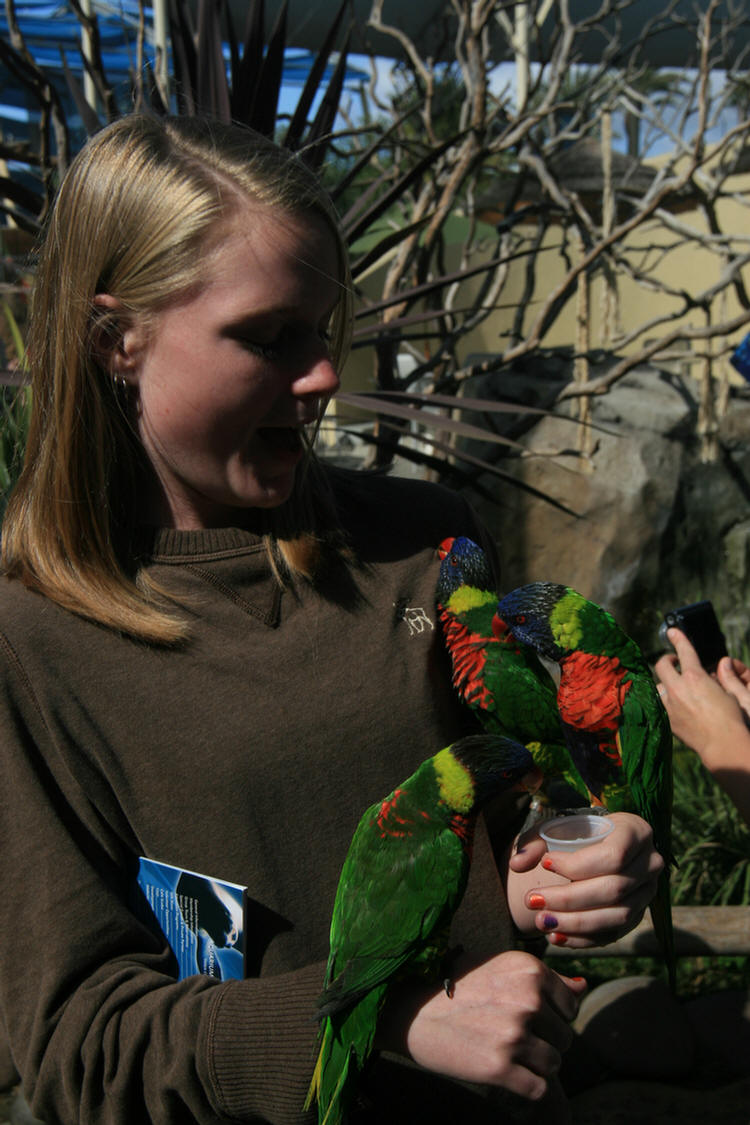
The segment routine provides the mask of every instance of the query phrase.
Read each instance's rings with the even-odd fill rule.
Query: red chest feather
[[[453,684],[468,704],[488,710],[494,710],[494,701],[483,680],[483,675],[486,662],[485,645],[493,642],[472,633],[462,624],[448,617],[445,626],[446,643],[450,653],[453,666]]]
[[[459,839],[466,854],[471,857],[473,849],[473,844],[475,821],[455,813],[452,819],[450,826],[451,830]]]
[[[406,818],[401,816],[398,810],[399,799],[402,795],[402,790],[396,789],[391,798],[383,801],[377,817],[377,824],[382,836],[404,837],[411,834],[411,822]]]
[[[608,730],[614,732],[619,728],[625,696],[631,685],[630,681],[624,679],[623,669],[618,660],[606,656],[576,652],[566,659],[562,669],[562,675],[558,695],[558,705],[561,717],[565,723],[582,730],[597,731]]]

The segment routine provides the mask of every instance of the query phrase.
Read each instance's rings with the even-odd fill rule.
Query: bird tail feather
[[[676,964],[670,894],[670,880],[668,870],[665,868],[660,875],[656,895],[650,906],[650,912],[654,931],[662,953],[668,977],[669,986],[672,993],[676,995]]]
[[[340,1051],[336,1051],[336,1043],[331,1022],[328,1018],[325,1024],[322,1042],[304,1105],[305,1112],[315,1101],[318,1106],[318,1125],[342,1125],[344,1105],[341,1096],[349,1079],[353,1050],[350,1046],[342,1056]],[[325,1072],[328,1068],[334,1055],[340,1057],[340,1063],[337,1080],[332,1090],[326,1090]]]
[[[353,1053],[350,1051],[340,1073],[335,1087],[331,1094],[329,1104],[320,1125],[340,1125],[343,1121],[343,1105],[341,1099],[341,1094],[345,1087],[349,1074],[349,1063]]]
[[[314,1101],[318,1102],[321,1089],[322,1060],[323,1058],[323,1048],[321,1046],[315,1066],[312,1077],[303,1108],[307,1112]]]

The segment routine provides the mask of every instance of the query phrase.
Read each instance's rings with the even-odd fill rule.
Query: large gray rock
[[[16,1068],[11,1055],[10,1049],[2,1023],[0,1023],[0,1091],[8,1090],[18,1082],[19,1078]]]
[[[613,1081],[586,1091],[572,1100],[572,1112],[575,1125],[749,1125],[750,1078],[719,1088],[695,1088],[684,1082],[668,1084],[651,1081],[623,1080]]]
[[[728,990],[698,997],[685,1004],[685,1011],[696,1045],[698,1062],[701,1075],[705,1080],[716,1084],[729,1082],[747,1075],[750,1056],[750,992],[743,990]],[[750,1119],[750,1106],[747,1114]]]
[[[583,998],[574,1027],[584,1045],[598,1060],[611,1077],[644,1078],[662,1081],[672,1081],[687,1077],[693,1068],[695,1049],[693,1032],[684,1010],[661,980],[646,976],[631,976],[605,982]]]
[[[738,652],[750,628],[750,402],[743,391],[733,395],[719,431],[719,460],[703,464],[696,431],[697,385],[689,378],[643,368],[629,374],[605,395],[592,399],[593,443],[589,454],[580,454],[576,404],[569,401],[558,410],[566,416],[545,417],[531,426],[517,415],[503,425],[524,444],[524,456],[503,459],[501,467],[520,482],[556,500],[566,511],[514,486],[500,484],[486,474],[480,480],[502,503],[471,497],[500,545],[505,589],[533,580],[561,581],[608,608],[651,655],[658,650],[657,630],[664,610],[704,598],[713,600],[733,648]],[[564,382],[557,367],[549,380],[536,373],[525,376],[525,401],[547,403]],[[516,385],[499,374],[468,390],[502,398]]]

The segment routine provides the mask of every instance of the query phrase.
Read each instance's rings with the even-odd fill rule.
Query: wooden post
[[[574,373],[574,383],[580,386],[589,381],[589,363],[588,354],[590,341],[589,330],[590,309],[589,304],[589,277],[585,268],[578,273],[576,295],[576,327]],[[591,452],[590,407],[590,399],[588,395],[582,395],[579,400],[579,419],[582,424],[579,430],[578,446],[585,455]],[[576,242],[578,261],[582,262],[585,252],[582,234],[578,228],[574,227],[574,238]]]
[[[615,217],[615,197],[612,170],[612,114],[608,111],[602,114],[602,129],[601,144],[603,183],[602,190],[602,237],[607,238],[612,231]],[[602,262],[603,282],[601,301],[601,334],[602,346],[606,349],[612,346],[617,326],[618,314],[618,303],[617,284],[614,263],[605,255]]]
[[[96,112],[97,99],[96,87],[91,76],[84,66],[83,82],[84,97],[89,106]],[[81,47],[83,56],[87,61],[92,62],[92,51],[91,36],[87,28],[81,28]],[[83,11],[88,17],[92,17],[92,0],[81,0],[81,6]]]

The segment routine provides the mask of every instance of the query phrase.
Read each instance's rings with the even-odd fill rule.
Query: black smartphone
[[[684,633],[694,646],[703,667],[710,672],[714,671],[720,659],[727,654],[726,642],[711,601],[703,601],[667,611],[659,632],[660,639],[666,647],[671,648],[666,636],[666,630],[670,627],[677,627]]]

